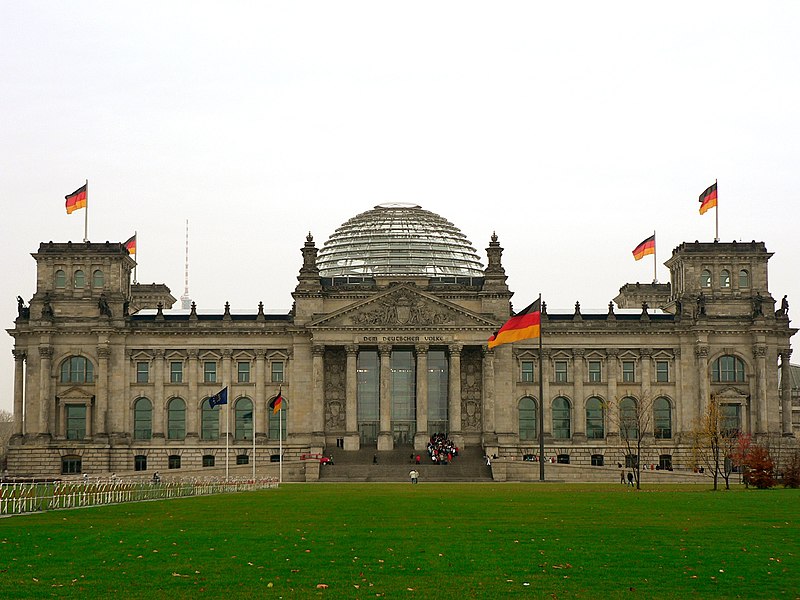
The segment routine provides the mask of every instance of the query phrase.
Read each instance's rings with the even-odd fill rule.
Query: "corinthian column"
[[[416,430],[414,440],[414,448],[417,450],[425,450],[428,439],[428,383],[428,346],[424,344],[420,344],[416,346],[416,371],[417,375],[416,390]]]
[[[38,435],[51,435],[50,422],[52,417],[51,412],[51,362],[53,351],[52,346],[39,346],[38,350],[40,359],[40,387]]]
[[[24,409],[23,399],[24,385],[24,369],[26,357],[26,353],[21,350],[15,349],[12,351],[15,361],[14,397],[13,401],[14,435],[19,436],[23,435]]]
[[[449,438],[454,440],[454,435],[460,434],[462,417],[461,410],[461,360],[460,362],[462,347],[460,344],[453,344],[449,346],[450,362],[449,367],[449,400],[448,404],[449,420]]]
[[[345,449],[350,450],[358,449],[359,445],[358,427],[357,422],[358,410],[357,399],[358,391],[357,368],[358,347],[353,345],[349,345],[345,347],[346,353],[346,424]]]
[[[781,395],[782,419],[782,435],[788,437],[794,437],[792,422],[791,376],[789,359],[793,350],[787,348],[781,351]]]
[[[378,450],[391,450],[393,447],[393,438],[391,428],[391,413],[392,409],[391,386],[391,346],[387,345],[379,345],[380,367],[380,392],[379,423],[378,446]]]

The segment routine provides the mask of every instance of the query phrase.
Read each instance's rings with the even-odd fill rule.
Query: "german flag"
[[[129,254],[130,255],[136,255],[136,234],[123,243],[125,247]]]
[[[273,410],[273,414],[277,414],[281,410],[283,401],[281,389],[279,393],[270,401],[269,406]]]
[[[651,255],[655,253],[655,233],[641,242],[632,252],[634,257],[637,261],[647,255]]]
[[[700,208],[699,210],[700,214],[704,214],[708,210],[717,206],[717,182],[710,186],[699,196]]]
[[[512,317],[493,335],[488,339],[488,347],[493,348],[499,345],[532,338],[538,338],[540,335],[540,323],[541,315],[540,298]]]
[[[82,208],[86,208],[88,199],[88,190],[87,188],[88,184],[84,184],[74,192],[66,196],[65,195],[66,203],[66,211],[68,215],[77,210]]]

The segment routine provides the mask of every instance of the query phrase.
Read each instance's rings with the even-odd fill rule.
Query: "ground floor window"
[[[594,454],[592,455],[591,456],[591,465],[594,466],[604,466],[604,456],[601,454]]]
[[[80,474],[82,471],[82,460],[80,456],[62,456],[62,474]]]
[[[562,464],[569,464],[570,462],[570,456],[567,454],[561,454],[557,455],[557,463]]]
[[[672,470],[672,459],[671,455],[667,454],[663,454],[659,456],[659,468],[662,470]]]
[[[147,470],[147,455],[136,455],[134,458],[134,471],[143,471]]]
[[[204,455],[202,459],[202,466],[205,467],[214,467],[215,465],[215,456],[213,455]]]
[[[181,469],[181,455],[170,455],[168,458],[168,469]]]
[[[236,464],[239,465],[245,465],[249,464],[249,456],[246,454],[238,454],[236,458]]]
[[[638,464],[638,456],[634,454],[627,454],[625,458],[625,466],[628,468],[635,468]]]

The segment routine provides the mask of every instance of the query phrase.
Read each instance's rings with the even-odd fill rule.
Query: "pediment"
[[[497,327],[496,323],[457,305],[443,300],[408,285],[399,285],[364,301],[358,302],[325,316],[320,317],[310,324],[310,327],[370,328],[377,327],[401,328],[440,327]]]
[[[94,395],[93,390],[88,390],[78,386],[73,386],[58,395],[59,400],[63,402],[74,401],[84,401],[92,399]]]
[[[744,391],[734,387],[727,387],[714,394],[715,399],[719,402],[734,401],[741,401],[747,397],[747,395]]]

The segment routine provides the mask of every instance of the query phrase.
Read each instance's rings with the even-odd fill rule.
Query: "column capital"
[[[495,354],[495,352],[494,348],[488,348],[488,346],[481,346],[481,350],[484,357],[485,358],[493,358]]]
[[[353,354],[357,354],[359,350],[359,346],[352,344],[347,344],[349,345],[345,345],[345,352],[349,355]]]
[[[165,350],[163,349],[157,349],[153,351],[154,357],[157,359],[161,359],[165,358]]]
[[[640,353],[642,357],[648,357],[652,356],[653,351],[652,348],[641,348]]]
[[[695,348],[695,353],[696,357],[708,358],[709,346],[705,345],[698,344]]]
[[[385,355],[390,353],[392,349],[392,346],[387,344],[382,344],[378,346],[378,350],[380,355]]]
[[[312,347],[312,354],[315,356],[320,356],[324,354],[325,349],[325,345],[321,344],[314,344]]]
[[[111,349],[107,346],[97,346],[97,354],[99,359],[106,359],[110,358],[111,353]]]
[[[223,358],[227,359],[231,358],[233,354],[233,350],[229,348],[226,348],[222,350],[222,354]]]
[[[198,360],[199,356],[199,354],[198,350],[194,349],[188,349],[187,353],[189,360]]]
[[[19,349],[12,349],[12,354],[16,362],[17,361],[22,361],[26,360],[27,356],[27,352],[23,350]]]
[[[573,349],[573,357],[577,358],[581,358],[585,356],[585,349],[581,348],[577,348]]]
[[[779,354],[782,359],[782,361],[786,361],[788,363],[793,351],[791,348],[785,348],[780,350],[779,349]]]
[[[757,344],[753,346],[753,356],[757,358],[764,358],[766,355],[766,351],[767,349],[765,345]]]
[[[448,349],[451,355],[452,354],[459,354],[461,353],[463,348],[463,344],[459,344],[456,343],[448,345]]]
[[[53,354],[53,350],[52,346],[47,345],[43,345],[38,347],[39,356],[44,359],[48,359],[52,358]]]
[[[429,349],[429,345],[427,344],[416,344],[415,346],[415,350],[418,355],[421,354],[427,354]]]

